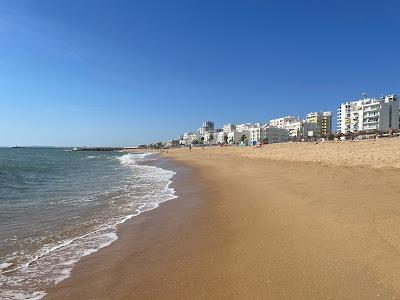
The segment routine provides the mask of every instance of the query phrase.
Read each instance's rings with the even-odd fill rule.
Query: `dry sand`
[[[306,162],[311,162],[334,166],[357,166],[379,168],[392,168],[390,167],[400,168],[400,140],[399,136],[394,138],[386,138],[365,140],[349,141],[337,141],[314,143],[305,143],[293,142],[267,145],[260,148],[252,147],[207,147],[206,154],[221,155],[230,155],[244,157],[266,159],[281,161]],[[192,151],[199,151],[204,150],[201,148],[192,148]],[[181,151],[186,152],[186,148],[172,151]]]
[[[247,148],[213,148],[170,151],[166,154],[179,164],[166,165],[177,169],[176,188],[180,197],[164,204],[158,209],[142,215],[120,228],[118,242],[84,259],[76,266],[71,277],[49,291],[49,299],[195,299],[199,298],[214,299],[397,299],[400,294],[400,171],[392,158],[398,156],[400,144],[398,139],[377,141],[315,144],[291,144],[269,145],[261,149]],[[358,148],[360,154],[355,158],[350,157]],[[301,154],[294,158],[290,156],[294,150]]]

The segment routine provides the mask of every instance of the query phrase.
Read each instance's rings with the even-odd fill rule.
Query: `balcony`
[[[378,120],[367,120],[367,121],[363,123],[367,124],[374,124],[378,123]]]
[[[373,106],[371,107],[366,107],[364,110],[364,112],[379,111],[380,107],[378,106]]]

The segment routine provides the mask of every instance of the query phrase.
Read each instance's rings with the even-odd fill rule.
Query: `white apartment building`
[[[290,138],[296,138],[301,136],[301,130],[304,122],[300,120],[297,120],[299,121],[292,122],[283,127],[285,128],[284,129],[288,130]]]
[[[338,109],[337,118],[337,131],[344,134],[350,132],[365,131],[378,130],[385,133],[390,128],[399,129],[399,104],[396,95],[388,95],[380,99],[363,97],[365,98],[359,100],[343,103],[341,105]]]
[[[289,141],[289,132],[285,129],[280,128],[267,125],[262,125],[264,126],[259,126],[257,127],[255,126],[249,130],[249,143],[253,145],[254,145],[261,141],[266,140],[270,143],[274,143],[285,142]]]
[[[216,144],[216,134],[218,134],[211,131],[206,131],[208,132],[205,132],[203,136],[204,138],[204,144],[208,145],[212,145]]]
[[[226,132],[222,132],[224,131],[216,133],[214,138],[216,142],[216,144],[225,144],[225,137],[229,134]]]
[[[187,132],[183,134],[182,134],[179,142],[181,146],[182,145],[187,145],[192,144],[194,140],[200,141],[201,136],[197,133]]]
[[[302,122],[299,118],[292,116],[288,116],[280,118],[271,120],[270,121],[270,126],[277,127],[277,128],[286,129],[289,133],[289,137],[294,138],[294,137],[298,137],[300,130],[301,130]]]
[[[227,134],[228,138],[228,143],[231,144],[240,144],[241,141],[243,136],[244,135],[247,141],[249,141],[250,135],[248,131],[244,131],[240,132],[240,131],[235,130],[233,131],[232,131]]]
[[[236,125],[236,129],[235,130],[239,132],[242,132],[247,131],[254,126],[250,123],[243,123],[245,124],[240,124]]]
[[[285,116],[287,117],[283,117],[275,119],[270,120],[270,125],[275,127],[282,128],[289,123],[291,123],[299,121],[299,118],[292,116]]]
[[[228,132],[236,130],[236,125],[234,124],[225,124],[223,127],[223,132],[228,133]]]

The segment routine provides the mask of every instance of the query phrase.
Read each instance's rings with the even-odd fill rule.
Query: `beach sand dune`
[[[118,242],[82,260],[73,271],[72,277],[49,291],[48,299],[93,299],[308,299],[397,299],[400,294],[400,172],[393,156],[398,156],[399,139],[377,141],[313,144],[292,144],[268,145],[261,149],[247,148],[212,148],[169,151],[167,160],[178,172],[175,184],[180,198],[163,204],[160,208],[143,215],[120,228]],[[359,149],[356,157],[350,157]],[[298,156],[292,157],[298,151]]]

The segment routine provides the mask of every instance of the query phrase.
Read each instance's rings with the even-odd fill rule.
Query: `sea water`
[[[156,208],[161,202],[175,198],[174,191],[170,186],[174,171],[144,164],[151,157],[144,154],[128,154],[113,152],[70,151],[63,149],[54,149],[2,148],[0,155],[0,299],[38,299],[44,296],[46,289],[68,277],[75,263],[81,258],[109,245],[117,239],[117,225],[145,211]]]

